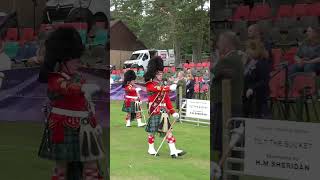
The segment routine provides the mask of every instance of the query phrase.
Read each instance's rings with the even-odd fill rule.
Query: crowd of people
[[[249,117],[263,118],[270,117],[270,111],[268,108],[268,101],[270,94],[269,81],[273,77],[269,75],[277,68],[281,70],[281,66],[274,66],[272,50],[274,48],[272,42],[268,39],[264,39],[260,29],[256,23],[248,27],[248,39],[245,43],[245,49],[240,49],[240,42],[235,33],[231,32],[226,32],[221,34],[217,45],[218,62],[214,66],[212,75],[216,82],[216,83],[213,82],[214,101],[218,101],[222,94],[217,94],[221,85],[218,80],[222,76],[226,77],[231,76],[233,89],[237,89],[234,98],[234,103],[241,106],[242,112],[244,116]],[[295,56],[295,62],[288,65],[288,75],[289,79],[299,72],[317,74],[320,70],[320,27],[308,27],[306,34],[306,40],[301,43]]]
[[[280,70],[285,67],[288,69],[288,75],[289,79],[299,73],[310,73],[316,75],[320,69],[320,27],[308,27],[306,34],[306,39],[299,45],[298,50],[295,56],[295,62],[291,64],[287,64],[278,67],[274,66],[272,50],[274,48],[271,41],[263,38],[260,28],[256,23],[248,27],[248,38],[245,44],[245,49],[240,48],[240,41],[235,32],[229,31],[220,34],[217,44],[217,54],[218,60],[213,67],[211,75],[212,79],[212,88],[211,102],[213,102],[212,110],[214,126],[211,126],[213,134],[213,148],[218,152],[220,159],[222,155],[222,131],[223,127],[222,116],[222,80],[226,79],[230,79],[231,85],[231,113],[232,117],[244,117],[251,118],[268,119],[272,118],[272,114],[268,104],[270,93],[270,88],[269,84],[272,77],[272,72]]]
[[[174,68],[170,69],[169,67],[168,71],[164,72],[163,77],[164,83],[169,85],[172,84],[177,84],[179,89],[180,88],[183,90],[180,92],[179,90],[175,93],[177,93],[176,104],[179,108],[179,96],[182,92],[182,98],[191,99],[208,99],[209,97],[208,92],[209,94],[209,89],[210,77],[209,68],[198,69],[194,68],[182,68],[178,70]],[[117,70],[111,71],[110,84],[117,82],[123,82],[124,78],[124,74],[130,70],[136,73],[138,83],[143,83],[143,77],[146,72],[142,69],[132,69],[128,68],[123,70],[118,70],[122,72],[118,73],[117,74]]]

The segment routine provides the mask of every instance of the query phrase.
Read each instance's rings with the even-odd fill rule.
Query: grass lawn
[[[4,122],[0,121],[0,151],[1,173],[1,179],[16,180],[45,180],[50,179],[54,163],[50,161],[38,158],[38,149],[42,137],[43,129],[43,124],[39,123],[29,122],[31,123],[19,122]],[[102,163],[104,169],[106,169],[106,163],[104,160]],[[106,135],[104,135],[104,142],[106,142]]]
[[[132,127],[126,128],[124,119],[126,114],[121,111],[122,101],[111,101],[110,144],[110,149],[111,153],[110,158],[110,172],[112,180],[196,180],[205,180],[210,178],[210,128],[201,126],[200,127],[190,124],[182,123],[184,124],[177,123],[174,128],[174,134],[177,139],[176,147],[187,151],[187,154],[179,159],[172,159],[169,155],[169,149],[167,143],[164,143],[159,157],[154,157],[147,154],[148,143],[147,140],[147,134],[143,128],[138,128],[136,122],[132,123]],[[161,142],[162,138],[156,137],[155,146],[157,148]]]

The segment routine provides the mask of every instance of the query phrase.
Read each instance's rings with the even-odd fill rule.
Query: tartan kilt
[[[135,102],[133,101],[134,102],[130,102],[130,107],[126,107],[126,103],[124,101],[122,109],[123,112],[132,113],[136,113]]]
[[[80,128],[76,129],[74,128],[64,127],[64,142],[57,144],[52,143],[51,139],[52,131],[51,129],[47,128],[45,130],[39,151],[39,157],[46,159],[52,160],[75,161],[80,161]]]
[[[145,130],[146,132],[151,133],[159,133],[160,136],[163,136],[167,133],[161,132],[158,130],[161,129],[161,114],[157,115],[153,115],[149,117]]]
[[[53,143],[51,139],[52,131],[50,128],[46,127],[44,132],[43,137],[39,150],[38,154],[40,158],[42,158],[57,161],[63,161],[84,162],[88,160],[82,160],[81,157],[81,149],[80,128],[76,128],[64,127],[64,140],[62,143],[56,144],[58,143]],[[80,121],[82,122],[87,119],[85,118]],[[83,124],[80,125],[83,126]],[[89,144],[86,145],[89,146]]]

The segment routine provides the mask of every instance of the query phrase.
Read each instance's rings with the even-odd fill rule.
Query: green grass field
[[[147,152],[148,145],[147,138],[147,134],[143,128],[138,128],[135,121],[130,128],[125,127],[125,123],[124,119],[126,114],[121,111],[122,103],[121,101],[114,101],[111,103],[110,142],[111,155],[110,158],[110,172],[112,180],[207,180],[210,176],[210,128],[207,126],[197,126],[190,124],[182,123],[177,123],[174,127],[174,134],[177,140],[176,147],[187,151],[186,155],[178,159],[172,159],[169,155],[169,151],[167,143],[165,143],[160,151],[160,156],[156,157],[150,156]],[[163,138],[156,137],[155,146],[157,148]]]
[[[4,122],[0,121],[0,157],[1,179],[14,180],[45,180],[50,179],[54,163],[50,161],[38,158],[38,149],[42,137],[43,129],[43,124],[39,123],[11,122]],[[102,161],[103,169],[106,169],[106,161]],[[106,135],[104,135],[104,140],[106,143]]]

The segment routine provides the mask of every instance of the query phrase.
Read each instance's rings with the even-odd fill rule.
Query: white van
[[[50,23],[60,21],[64,21],[68,20],[70,21],[74,21],[78,19],[87,20],[89,19],[95,22],[99,21],[100,22],[108,22],[109,16],[109,4],[108,0],[48,0],[46,4],[46,8],[44,14],[44,22],[42,23]]]
[[[145,70],[147,70],[147,66],[149,62],[150,59],[154,56],[159,56],[163,59],[164,63],[164,66],[173,66],[175,61],[174,50],[172,49],[170,50],[142,50],[134,51],[131,56],[130,59],[124,62],[124,68],[142,68]]]

